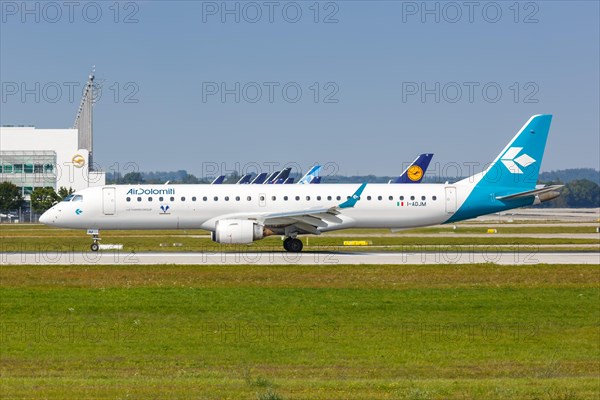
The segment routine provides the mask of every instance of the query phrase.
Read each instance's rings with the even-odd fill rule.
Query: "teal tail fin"
[[[536,185],[552,118],[552,115],[535,115],[526,123],[496,158],[492,164],[484,171],[478,184],[493,186],[502,191],[516,192],[526,190],[534,189]]]
[[[551,115],[534,115],[527,122],[500,153],[487,169],[480,173],[464,179],[456,183],[464,188],[472,188],[458,209],[446,222],[453,222],[514,208],[531,205],[535,200],[537,182],[546,144],[552,117]]]

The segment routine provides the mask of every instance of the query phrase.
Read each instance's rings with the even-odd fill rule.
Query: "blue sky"
[[[473,2],[470,10],[461,2],[429,2],[425,11],[422,2],[380,1],[300,2],[226,2],[232,13],[224,13],[224,2],[176,1],[115,2],[78,2],[70,9],[66,2],[27,2],[3,2],[0,38],[1,124],[30,124],[43,128],[69,127],[73,123],[83,84],[93,64],[104,91],[95,108],[95,160],[104,170],[130,162],[143,171],[185,169],[199,176],[216,165],[224,171],[244,166],[294,163],[305,169],[315,162],[328,163],[339,173],[393,175],[421,152],[433,152],[440,169],[456,163],[489,163],[532,114],[550,113],[555,115],[542,170],[600,166],[599,2],[591,1],[494,2]],[[76,96],[70,100],[68,87],[77,81]],[[220,90],[230,90],[223,98]]]

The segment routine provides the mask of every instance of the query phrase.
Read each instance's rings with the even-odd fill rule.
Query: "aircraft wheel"
[[[92,243],[90,247],[91,251],[96,252],[99,250],[99,244],[97,243]]]
[[[283,246],[286,251],[290,251],[289,246],[289,242],[294,239],[287,237],[289,238],[286,238],[283,242]]]
[[[287,251],[295,253],[301,252],[303,248],[303,244],[301,240],[296,238],[290,238],[286,248]]]

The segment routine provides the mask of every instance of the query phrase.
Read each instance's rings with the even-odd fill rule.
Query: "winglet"
[[[337,206],[341,209],[354,207],[357,201],[359,200],[362,193],[367,184],[366,182],[361,185],[353,195],[344,202]]]

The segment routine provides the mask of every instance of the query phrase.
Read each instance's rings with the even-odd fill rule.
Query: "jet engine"
[[[211,235],[212,241],[224,244],[247,244],[273,234],[274,233],[255,221],[235,219],[224,219],[216,222],[215,230]]]

